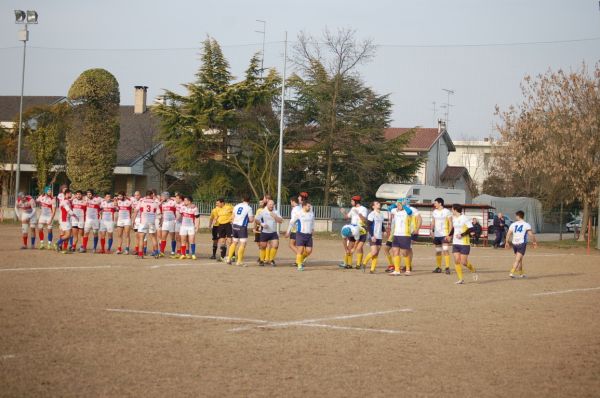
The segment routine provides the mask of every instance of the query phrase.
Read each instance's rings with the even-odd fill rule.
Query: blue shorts
[[[372,246],[381,246],[382,244],[382,239],[376,239],[374,243],[370,238],[369,240],[369,244]]]
[[[386,246],[391,248],[392,246],[392,241],[388,241],[390,240],[386,241]]]
[[[361,234],[358,240],[358,242],[366,242],[367,238],[367,234]],[[357,240],[352,236],[348,238],[350,242],[356,242]]]
[[[233,224],[232,229],[232,235],[234,239],[247,239],[248,237],[248,233],[247,226],[242,226]]]
[[[296,240],[296,232],[291,232],[290,235],[290,239],[292,240]]]
[[[455,253],[459,253],[462,255],[469,255],[471,246],[469,245],[465,245],[453,244],[452,248],[452,252]]]
[[[435,246],[440,246],[444,244],[449,244],[445,240],[446,237],[434,237],[433,242]]]
[[[527,243],[524,243],[520,244],[514,244],[513,246],[513,250],[516,255],[516,253],[520,253],[524,256],[526,251]]]
[[[262,242],[267,242],[273,240],[279,240],[279,236],[278,236],[277,232],[268,233],[264,232],[261,232],[260,234],[259,241]]]
[[[394,236],[393,238],[392,247],[396,248],[397,247],[401,249],[411,249],[412,245],[411,237],[409,236]]]
[[[298,232],[296,234],[296,246],[299,247],[312,247],[313,245],[313,241],[312,234],[309,234]]]

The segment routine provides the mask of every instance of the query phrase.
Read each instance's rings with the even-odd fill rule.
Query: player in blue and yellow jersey
[[[416,208],[409,206],[409,198],[401,198],[397,200],[397,207],[390,212],[394,225],[392,247],[394,270],[388,275],[395,276],[401,275],[400,269],[401,257],[404,257],[405,267],[405,275],[411,275],[411,259],[412,237],[417,231],[417,223],[415,223],[415,218],[419,213]]]
[[[475,268],[469,261],[468,257],[470,253],[470,233],[473,229],[473,226],[469,218],[462,214],[463,207],[457,203],[452,206],[452,229],[446,239],[448,241],[452,240],[453,247],[452,251],[454,256],[455,268],[458,278],[457,284],[463,284],[464,282],[462,270],[462,266],[468,268],[473,275],[473,279],[477,281],[478,277]]]
[[[435,246],[436,266],[432,273],[442,273],[442,256],[444,257],[445,265],[445,273],[449,275],[450,273],[450,244],[445,239],[449,234],[452,227],[452,212],[448,209],[444,207],[444,200],[441,198],[435,198],[433,205],[434,209],[432,212],[431,236],[433,237],[433,242]]]
[[[312,253],[313,247],[313,242],[312,235],[314,231],[314,223],[315,217],[310,204],[306,199],[302,204],[302,209],[300,212],[293,215],[290,221],[290,225],[286,233],[286,237],[290,237],[290,231],[293,224],[296,228],[296,237],[295,241],[296,255],[296,263],[298,271],[303,271],[305,259]]]
[[[232,264],[232,258],[236,253],[236,247],[237,249],[237,261],[236,265],[242,266],[246,266],[243,262],[244,254],[248,236],[248,225],[254,222],[254,218],[253,211],[249,204],[250,199],[247,195],[243,197],[242,202],[236,205],[233,210],[233,222],[232,226],[233,234],[233,241],[229,249],[228,256],[226,260],[227,264]]]
[[[515,260],[512,268],[509,274],[509,277],[514,278],[526,278],[523,269],[523,258],[525,255],[526,249],[529,239],[531,239],[533,244],[534,249],[537,248],[537,241],[533,232],[530,224],[524,221],[524,212],[520,210],[515,213],[516,221],[510,225],[506,239],[505,248],[509,248],[511,242],[515,256]]]
[[[350,224],[358,226],[362,228],[361,234],[357,239],[352,236],[349,237],[345,243],[345,255],[344,262],[339,266],[347,269],[352,268],[353,258],[353,253],[356,253],[356,269],[360,269],[362,264],[363,254],[363,246],[367,239],[367,233],[366,228],[368,212],[367,208],[361,205],[361,196],[356,195],[351,198],[351,209],[347,212],[343,209],[339,209],[346,219],[350,219]]]

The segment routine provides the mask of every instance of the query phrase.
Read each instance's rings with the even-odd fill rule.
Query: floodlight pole
[[[280,121],[279,144],[278,173],[277,196],[277,208],[280,213],[281,211],[281,204],[282,176],[283,154],[283,142],[284,120],[285,96],[286,71],[287,65],[287,30],[285,33],[284,55],[283,74],[281,96],[281,106]]]
[[[255,20],[263,24],[263,30],[261,31],[254,31],[257,33],[261,33],[263,37],[262,42],[261,63],[261,77],[263,76],[264,68],[265,45],[266,31],[266,21],[264,20],[257,20],[259,19]]]
[[[15,207],[18,200],[18,195],[20,183],[21,154],[22,128],[23,105],[24,89],[25,70],[26,60],[26,46],[28,39],[29,32],[27,28],[27,23],[25,23],[23,30],[19,31],[19,40],[23,42],[24,47],[23,48],[22,75],[19,114],[18,136],[17,153],[17,164],[16,168],[15,189],[14,195],[15,199]]]

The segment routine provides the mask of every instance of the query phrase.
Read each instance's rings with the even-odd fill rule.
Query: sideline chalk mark
[[[589,291],[600,290],[600,287],[596,287],[592,288],[587,288],[573,289],[558,291],[554,291],[539,293],[532,294],[532,296],[540,296],[555,295],[568,293],[577,292],[582,292]]]

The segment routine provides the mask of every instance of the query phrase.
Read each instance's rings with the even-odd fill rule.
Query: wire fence
[[[336,213],[334,209],[338,209],[337,207],[327,206],[314,206],[313,204],[312,209],[316,219],[332,219],[332,214]],[[194,202],[198,208],[201,215],[210,215],[211,211],[215,208],[215,202],[208,202],[198,201]],[[290,218],[291,210],[291,205],[287,204],[283,204],[279,210],[279,212],[283,218]],[[259,207],[258,203],[249,203],[255,214]]]

